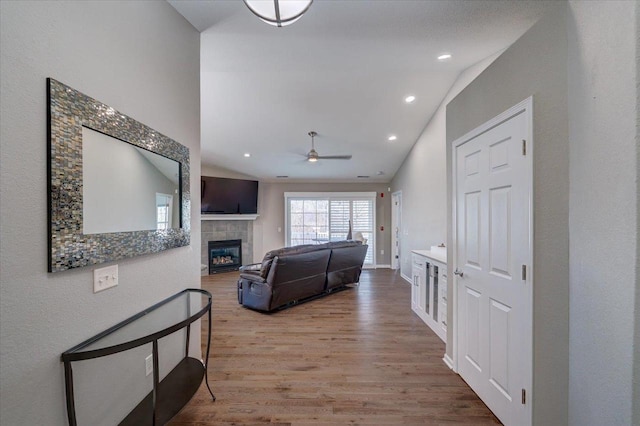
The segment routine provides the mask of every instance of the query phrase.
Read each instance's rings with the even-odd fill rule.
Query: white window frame
[[[299,199],[330,200],[365,200],[372,201],[373,205],[372,211],[373,215],[373,223],[372,236],[371,240],[366,243],[371,246],[373,257],[371,264],[365,264],[364,268],[377,268],[376,237],[376,231],[377,225],[376,210],[377,192],[284,192],[285,245],[290,247],[291,239],[289,223],[290,217],[290,200]],[[329,218],[329,229],[331,229],[330,216]]]
[[[158,226],[161,223],[166,223],[166,230],[171,229],[172,221],[173,199],[173,195],[169,194],[161,193],[156,193],[156,229],[163,229]],[[160,222],[158,216],[158,209],[161,205],[158,204],[159,198],[164,197],[168,203],[162,205],[167,207],[167,218],[166,222]]]

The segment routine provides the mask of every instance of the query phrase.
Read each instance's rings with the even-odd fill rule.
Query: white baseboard
[[[444,363],[452,370],[454,370],[453,360],[450,358],[448,354],[445,354],[443,358]]]
[[[411,284],[412,284],[412,280],[407,276],[406,275],[401,273],[401,277],[406,281]]]
[[[390,269],[391,267],[391,265],[387,264],[378,264],[377,266],[376,264],[376,269]]]

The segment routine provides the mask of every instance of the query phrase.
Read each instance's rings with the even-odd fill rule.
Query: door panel
[[[467,315],[466,320],[466,337],[467,341],[466,348],[466,358],[478,371],[482,371],[480,360],[480,331],[479,327],[480,323],[480,304],[481,294],[470,288],[466,288],[466,311]]]
[[[489,214],[490,218],[489,244],[491,272],[500,275],[505,278],[511,278],[511,255],[511,216],[510,212],[511,208],[511,186],[506,187],[491,189],[490,194]]]
[[[465,224],[466,231],[465,233],[466,263],[480,268],[480,228],[479,224],[480,220],[480,192],[465,193]]]
[[[511,308],[495,300],[491,300],[490,319],[490,382],[507,398],[511,400],[509,385],[509,361],[508,357],[509,349],[509,325]]]
[[[532,325],[530,316],[532,300],[526,281],[521,279],[520,269],[530,261],[530,195],[531,161],[523,152],[521,145],[528,131],[526,113],[520,113],[481,133],[455,148],[456,172],[454,194],[456,202],[456,231],[455,264],[464,274],[456,278],[458,297],[457,319],[458,323],[458,372],[504,424],[526,425],[531,423],[530,410],[524,408],[518,396],[522,389],[530,389]]]

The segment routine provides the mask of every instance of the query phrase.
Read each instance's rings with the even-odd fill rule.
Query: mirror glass
[[[165,230],[180,227],[180,164],[176,161],[83,126],[82,130],[83,188],[83,233],[90,234],[152,230]]]

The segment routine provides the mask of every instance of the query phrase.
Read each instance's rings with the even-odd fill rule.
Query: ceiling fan
[[[318,135],[315,131],[311,131],[307,134],[311,137],[312,149],[306,154],[307,161],[312,162],[316,162],[320,159],[328,159],[347,160],[351,159],[353,155],[338,155],[324,156],[320,156],[315,149],[314,144],[314,137]]]

